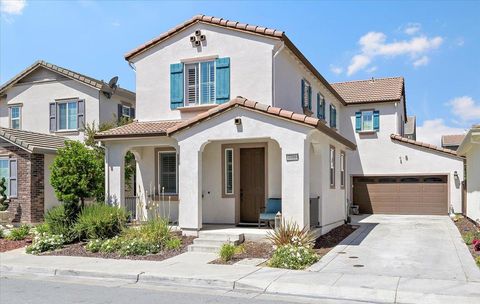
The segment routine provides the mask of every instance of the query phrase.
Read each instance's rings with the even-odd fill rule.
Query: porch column
[[[125,203],[124,201],[125,197],[124,180],[124,157],[125,153],[124,149],[115,145],[107,146],[105,156],[105,181],[106,179],[105,188],[105,198],[106,202],[110,204],[119,206],[124,207]]]
[[[310,142],[304,138],[292,138],[288,141],[281,142],[282,160],[282,212],[284,220],[293,220],[302,228],[309,225],[309,216],[310,176]],[[296,160],[296,154],[298,154],[298,160]],[[287,154],[289,159],[287,162]]]
[[[202,228],[202,154],[201,147],[188,141],[179,144],[179,225],[185,235],[197,235],[199,230]]]

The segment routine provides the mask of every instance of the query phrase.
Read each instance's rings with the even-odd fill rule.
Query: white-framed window
[[[176,152],[162,152],[164,151],[158,153],[158,172],[159,192],[163,192],[165,194],[177,194],[178,185],[177,178],[177,157]]]
[[[215,61],[203,61],[201,62],[185,64],[185,95],[186,97],[185,106],[205,104],[211,104],[215,103]]]
[[[10,158],[0,158],[0,178],[5,178],[6,182],[6,186],[7,190],[6,191],[7,197],[13,198],[17,196],[17,160]]]
[[[61,101],[57,102],[57,130],[61,131],[70,130],[78,130],[78,104],[77,100],[70,100],[68,101]]]
[[[234,153],[233,148],[228,148],[224,150],[225,155],[224,156],[224,160],[225,162],[224,167],[225,173],[224,171],[225,177],[224,176],[225,183],[224,190],[226,195],[230,195],[234,194],[234,165],[233,161]]]
[[[330,146],[330,168],[329,166],[330,174],[330,187],[333,188],[335,187],[335,148],[334,146]]]
[[[12,106],[8,109],[10,109],[10,128],[15,129],[20,129],[21,127],[21,106]]]
[[[124,105],[122,105],[122,117],[130,118],[131,116],[131,107]]]
[[[302,80],[302,107],[305,109],[307,109],[311,110],[311,94],[312,90],[311,85],[307,80],[303,79]]]
[[[346,162],[345,153],[346,152],[342,151],[340,153],[340,185],[343,189],[345,186],[345,180]]]
[[[373,131],[373,110],[369,110],[367,111],[362,111],[361,114],[361,130],[364,131]]]

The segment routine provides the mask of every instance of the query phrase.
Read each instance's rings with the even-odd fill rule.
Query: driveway
[[[480,271],[474,262],[456,227],[448,216],[415,216],[393,215],[371,215],[354,218],[361,226],[358,230],[331,251],[309,270],[327,273],[335,273],[397,277],[404,278],[454,280],[459,281],[473,281],[480,282]]]

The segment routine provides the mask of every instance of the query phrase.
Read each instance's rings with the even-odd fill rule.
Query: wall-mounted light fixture
[[[454,178],[457,179],[459,178],[458,173],[457,171],[454,171]]]

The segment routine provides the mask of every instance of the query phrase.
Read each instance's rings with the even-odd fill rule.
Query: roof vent
[[[375,83],[375,78],[373,76],[371,79],[372,84],[374,81]]]

